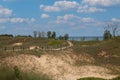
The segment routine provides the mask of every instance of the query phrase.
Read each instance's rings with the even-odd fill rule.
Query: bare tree
[[[41,38],[41,36],[42,36],[40,31],[38,31],[38,37]]]
[[[53,32],[51,37],[54,39],[56,38],[56,32]]]
[[[34,36],[36,39],[37,35],[37,31],[33,31]]]
[[[48,31],[47,33],[47,37],[50,38],[51,38],[51,33],[52,35],[51,31]]]
[[[44,38],[46,34],[45,32],[41,32],[41,37]]]
[[[116,36],[116,32],[117,34],[120,30],[120,27],[118,22],[111,22],[111,24],[110,22],[106,28],[106,30],[111,30],[112,32],[113,37],[114,37]]]
[[[112,23],[114,24],[110,27],[112,27],[113,37],[117,36],[116,35],[116,33],[119,27],[119,24],[117,23]]]
[[[64,37],[65,40],[68,40],[69,39],[69,35],[67,34],[65,34]]]

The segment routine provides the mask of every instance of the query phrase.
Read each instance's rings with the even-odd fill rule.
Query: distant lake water
[[[103,37],[101,36],[86,36],[88,37],[84,36],[79,36],[81,37],[69,37],[69,40],[78,41],[92,41],[97,40],[102,41],[103,39]]]

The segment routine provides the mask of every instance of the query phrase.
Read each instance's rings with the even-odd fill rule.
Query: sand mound
[[[11,45],[13,46],[20,46],[24,43],[15,43],[13,44]]]
[[[74,61],[69,55],[67,55],[60,57],[55,56],[46,54],[41,56],[40,58],[32,55],[23,55],[22,53],[22,55],[11,57],[4,58],[3,60],[2,60],[4,64],[6,64],[10,66],[14,66],[16,65],[23,70],[32,70],[38,73],[41,72],[42,72],[49,75],[53,77],[53,79],[58,80],[75,80],[79,78],[86,77],[94,77],[107,78],[107,79],[111,78],[116,77],[115,75],[111,75],[109,74],[111,71],[103,67],[92,65],[77,66],[73,65]],[[65,60],[64,57],[66,56],[67,56]],[[69,63],[70,62],[72,63]]]

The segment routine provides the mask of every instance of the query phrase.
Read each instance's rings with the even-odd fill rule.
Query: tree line
[[[38,31],[35,31],[33,32],[34,38],[45,38],[45,37],[49,39],[55,39],[64,40],[68,40],[69,39],[69,35],[67,33],[62,36],[61,34],[58,38],[56,32],[54,31],[48,31],[47,33]]]

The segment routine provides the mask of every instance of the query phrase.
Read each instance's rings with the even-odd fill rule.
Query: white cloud
[[[91,6],[89,1],[91,0],[86,1],[88,0],[83,0],[82,3],[78,3],[77,1],[58,1],[54,2],[54,4],[50,6],[42,5],[40,5],[40,9],[41,9],[47,12],[56,12],[68,10],[77,10],[78,13],[90,13],[101,12],[105,12],[106,10],[102,8],[94,6]],[[92,0],[93,2],[95,1],[93,0]]]
[[[83,28],[84,25],[85,27],[87,23],[87,26],[93,24],[97,22],[92,18],[88,17],[82,17],[84,18],[71,14],[67,14],[62,16],[57,16],[57,19],[53,21],[51,21],[48,23],[49,25],[60,26],[68,26],[72,28],[72,27],[76,27]]]
[[[75,1],[56,1],[54,4],[54,6],[56,6],[60,8],[71,9],[72,8],[76,8],[79,4]]]
[[[40,5],[40,9],[42,9],[47,12],[56,12],[60,11],[65,10],[76,8],[80,5],[75,1],[57,1],[51,6]]]
[[[111,21],[114,22],[120,22],[120,19],[114,18],[112,18]]]
[[[79,7],[77,11],[79,13],[90,13],[101,12],[105,12],[106,10],[101,8],[91,7],[87,5],[83,6],[79,6]]]
[[[30,18],[0,18],[0,23],[9,23],[7,22],[14,23],[19,23],[28,22],[26,23],[34,22],[36,20],[34,18],[28,19]]]
[[[56,12],[60,11],[61,10],[57,7],[53,6],[48,6],[40,5],[40,9],[42,9],[47,12],[53,12],[51,11]]]
[[[41,18],[48,18],[51,17],[47,14],[43,14],[42,13]]]
[[[12,18],[11,17],[10,22],[15,23],[21,23],[25,21],[27,19],[21,18]]]
[[[5,29],[5,26],[0,26],[0,29]]]
[[[6,2],[16,1],[17,0],[2,0]]]
[[[7,17],[12,15],[12,10],[11,10],[0,5],[0,17]]]
[[[95,20],[93,18],[87,17],[82,18],[78,16],[71,14],[67,14],[63,16],[57,16],[57,21],[64,21],[62,22],[67,21],[75,21],[80,22],[78,21],[86,23],[89,22],[94,22]]]
[[[120,4],[120,0],[82,0],[82,4],[85,4],[93,6],[99,6],[97,5],[102,6],[106,6],[119,5]]]
[[[63,16],[57,16],[57,20],[69,20],[72,19],[70,20],[75,19],[79,18],[79,17],[72,14],[67,14]]]
[[[92,18],[88,17],[86,18],[82,18],[81,21],[85,23],[92,22],[96,21]]]
[[[31,18],[30,20],[31,22],[35,22],[37,20],[35,18]]]
[[[9,19],[7,18],[0,18],[0,23],[5,23],[9,21]]]
[[[35,20],[34,18],[26,18],[16,17],[12,17],[12,15],[15,15],[11,12],[13,11],[0,5],[0,23],[9,23],[7,22],[12,23],[20,23],[27,22],[28,23],[36,21]]]

